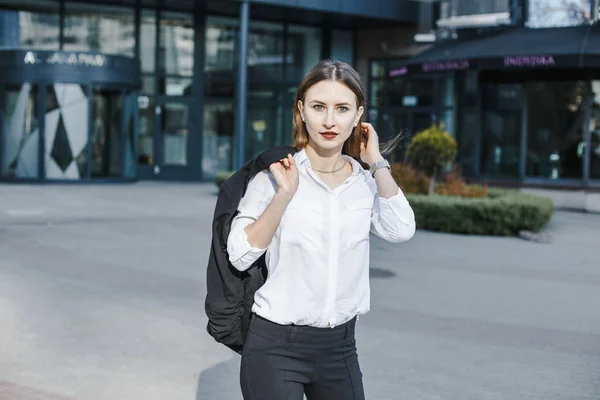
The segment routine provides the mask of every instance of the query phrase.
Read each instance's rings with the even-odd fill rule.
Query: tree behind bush
[[[416,134],[412,139],[407,148],[407,157],[410,163],[423,172],[430,178],[428,193],[433,194],[435,187],[435,179],[438,174],[447,164],[452,162],[456,156],[457,150],[457,146],[456,142],[443,128],[443,124],[433,124],[427,129]]]

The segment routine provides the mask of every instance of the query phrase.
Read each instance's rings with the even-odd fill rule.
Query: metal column
[[[248,38],[249,34],[249,17],[250,5],[248,0],[242,0],[240,8],[239,38],[238,45],[237,81],[236,90],[236,122],[235,133],[234,152],[235,156],[233,165],[235,170],[243,166],[245,159],[246,135],[247,95]]]

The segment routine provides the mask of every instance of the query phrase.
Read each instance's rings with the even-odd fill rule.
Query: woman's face
[[[344,143],[350,136],[354,128],[359,122],[364,110],[363,106],[357,107],[357,96],[346,86],[338,81],[330,80],[325,80],[314,85],[306,91],[304,102],[299,101],[298,107],[303,118],[309,135],[309,145],[317,146],[325,150],[336,150],[341,149]]]

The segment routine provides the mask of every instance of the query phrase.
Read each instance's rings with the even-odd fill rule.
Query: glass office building
[[[600,31],[597,24],[591,21],[591,2],[582,1],[581,12],[575,12],[561,3],[549,10],[545,2],[531,1],[525,4],[527,11],[525,20],[507,27],[497,27],[479,32],[467,29],[458,33],[458,39],[450,38],[436,42],[427,50],[415,56],[398,59],[372,60],[369,83],[371,100],[369,114],[381,131],[390,126],[405,130],[409,137],[434,122],[442,122],[458,143],[458,162],[464,175],[473,181],[484,181],[496,185],[579,189],[600,187]]]
[[[291,109],[296,87],[307,71],[321,58],[331,57],[353,62],[354,29],[364,23],[374,26],[384,20],[397,20],[393,13],[415,16],[398,7],[399,2],[385,0],[375,12],[362,0],[351,0],[340,16],[317,1],[302,9],[259,0],[232,1],[172,0],[101,0],[93,1],[45,0],[0,1],[0,181],[93,181],[146,179],[209,180],[219,171],[235,168],[265,148],[291,142]],[[240,53],[242,44],[248,51]]]

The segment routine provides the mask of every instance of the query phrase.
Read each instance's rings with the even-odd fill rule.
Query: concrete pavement
[[[54,400],[147,399],[225,400],[241,398],[238,381],[239,357],[214,341],[205,333],[204,277],[216,189],[210,184],[145,183],[87,186],[71,185],[0,185],[0,400],[29,398]],[[553,239],[549,245],[512,238],[467,237],[418,231],[413,240],[400,246],[372,240],[372,311],[359,322],[357,339],[368,399],[451,400],[600,399],[600,215],[558,212],[547,231]]]

